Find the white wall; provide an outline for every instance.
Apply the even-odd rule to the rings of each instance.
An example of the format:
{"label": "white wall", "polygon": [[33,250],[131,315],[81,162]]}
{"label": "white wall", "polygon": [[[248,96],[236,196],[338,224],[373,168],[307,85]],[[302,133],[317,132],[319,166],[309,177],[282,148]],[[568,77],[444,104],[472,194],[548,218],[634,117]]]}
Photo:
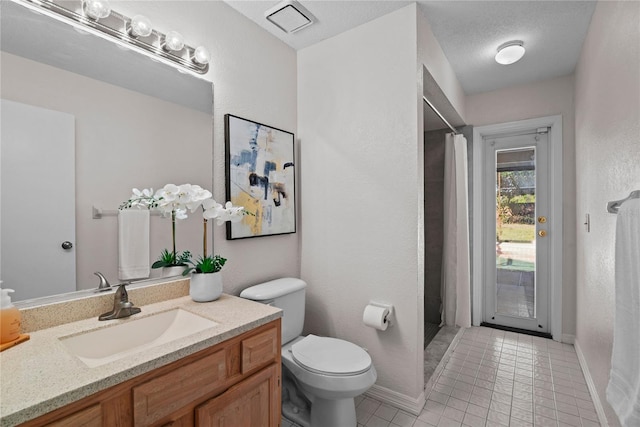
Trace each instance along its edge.
{"label": "white wall", "polygon": [[[615,309],[614,256],[615,216],[606,212],[606,202],[626,197],[631,191],[640,189],[640,42],[640,2],[598,2],[594,13],[577,68],[575,81],[577,186],[577,342],[582,350],[610,425],[620,425],[604,396],[609,377]],[[581,222],[588,212],[591,218],[591,232],[587,233]]]}
{"label": "white wall", "polygon": [[[422,367],[421,329],[417,313],[422,310],[423,248],[419,248],[419,232],[422,228],[421,156],[417,106],[419,101],[416,20],[416,5],[414,4],[298,52],[298,124],[301,148],[302,186],[302,244],[301,277],[308,282],[306,331],[347,339],[368,349],[378,370],[378,386],[388,388],[410,400],[418,398],[423,390]],[[365,305],[371,300],[392,303],[397,309],[396,324],[383,333],[362,325],[362,315]]]}
{"label": "white wall", "polygon": [[[427,78],[425,95],[429,100],[433,104],[438,108],[439,112],[451,121],[458,122],[453,120],[456,115],[464,122],[466,116],[465,93],[433,32],[427,16],[426,18],[422,12],[421,8],[418,8],[417,17],[418,48],[417,53],[419,63],[425,66],[434,81],[431,81]],[[438,92],[429,86],[433,84],[438,86],[446,99],[442,99],[437,96]],[[418,83],[422,85],[422,80]],[[456,111],[450,111],[451,108]]]}
{"label": "white wall", "polygon": [[576,191],[575,174],[574,103],[574,80],[572,75],[479,94],[467,96],[465,110],[467,123],[476,126],[494,124],[560,114],[563,120],[563,190],[565,195],[563,203],[563,271],[562,324],[563,334],[575,335],[576,327],[576,248],[576,211],[574,195]]}

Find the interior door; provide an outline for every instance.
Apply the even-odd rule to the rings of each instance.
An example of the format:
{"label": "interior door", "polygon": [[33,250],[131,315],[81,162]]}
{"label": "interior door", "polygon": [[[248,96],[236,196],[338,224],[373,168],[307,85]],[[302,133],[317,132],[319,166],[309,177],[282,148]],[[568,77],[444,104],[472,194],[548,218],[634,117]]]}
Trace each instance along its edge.
{"label": "interior door", "polygon": [[483,236],[484,258],[484,323],[544,333],[550,333],[549,310],[549,258],[550,242],[548,226],[550,219],[548,167],[548,128],[541,128],[524,134],[484,137],[485,185],[483,199],[485,224]]}
{"label": "interior door", "polygon": [[5,287],[14,289],[13,300],[22,300],[67,292],[76,291],[75,244],[75,118],[71,115],[2,99],[1,103],[2,127],[0,137],[0,190],[1,198],[0,221],[0,276]]}

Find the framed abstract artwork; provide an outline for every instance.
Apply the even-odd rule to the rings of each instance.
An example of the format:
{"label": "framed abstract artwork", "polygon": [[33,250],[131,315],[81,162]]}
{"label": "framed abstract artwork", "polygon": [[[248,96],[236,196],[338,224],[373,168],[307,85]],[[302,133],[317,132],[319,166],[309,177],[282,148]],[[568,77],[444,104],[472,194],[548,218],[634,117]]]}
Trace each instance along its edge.
{"label": "framed abstract artwork", "polygon": [[237,206],[243,206],[248,213],[239,223],[227,222],[227,240],[295,233],[296,226],[294,134],[286,131],[228,114],[225,117],[226,171],[226,198]]}

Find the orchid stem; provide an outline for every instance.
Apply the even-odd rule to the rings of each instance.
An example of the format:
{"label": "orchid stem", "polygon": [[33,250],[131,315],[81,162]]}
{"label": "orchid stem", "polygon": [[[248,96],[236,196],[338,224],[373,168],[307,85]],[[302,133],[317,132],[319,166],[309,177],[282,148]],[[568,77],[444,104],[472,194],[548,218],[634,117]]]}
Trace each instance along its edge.
{"label": "orchid stem", "polygon": [[207,218],[203,219],[203,227],[204,231],[203,236],[203,257],[206,258],[207,256]]}
{"label": "orchid stem", "polygon": [[176,214],[174,209],[172,212],[172,233],[173,253],[173,257],[174,263],[177,262],[176,244],[175,233],[175,225]]}

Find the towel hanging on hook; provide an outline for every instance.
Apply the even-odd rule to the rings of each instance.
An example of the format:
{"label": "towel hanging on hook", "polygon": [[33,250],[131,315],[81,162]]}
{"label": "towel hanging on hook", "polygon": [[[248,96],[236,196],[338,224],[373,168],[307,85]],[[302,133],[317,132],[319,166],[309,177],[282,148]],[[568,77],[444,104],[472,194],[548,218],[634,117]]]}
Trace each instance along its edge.
{"label": "towel hanging on hook", "polygon": [[610,213],[617,214],[619,209],[622,204],[628,200],[640,198],[640,190],[635,190],[630,193],[629,196],[624,199],[619,200],[615,201],[611,201],[607,203],[607,211]]}

